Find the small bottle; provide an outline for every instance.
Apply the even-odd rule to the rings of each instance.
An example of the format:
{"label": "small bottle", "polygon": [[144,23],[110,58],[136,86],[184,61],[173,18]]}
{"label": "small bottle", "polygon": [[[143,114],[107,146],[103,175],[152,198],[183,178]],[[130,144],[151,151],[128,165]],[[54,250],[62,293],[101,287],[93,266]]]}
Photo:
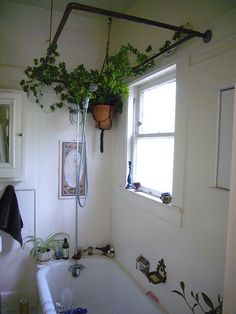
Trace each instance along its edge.
{"label": "small bottle", "polygon": [[115,252],[114,248],[110,248],[110,249],[107,254],[108,257],[113,258],[115,257]]}
{"label": "small bottle", "polygon": [[67,238],[64,238],[64,241],[62,247],[63,253],[63,257],[64,259],[68,259],[69,257],[69,245],[67,241]]}
{"label": "small bottle", "polygon": [[19,304],[20,314],[29,314],[29,301],[27,299],[23,298],[19,300]]}

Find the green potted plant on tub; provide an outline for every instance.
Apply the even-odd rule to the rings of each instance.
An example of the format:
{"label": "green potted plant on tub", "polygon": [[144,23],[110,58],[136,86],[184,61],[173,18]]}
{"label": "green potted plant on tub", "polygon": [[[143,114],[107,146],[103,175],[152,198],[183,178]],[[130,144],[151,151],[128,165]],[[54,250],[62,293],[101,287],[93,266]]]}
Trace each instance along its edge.
{"label": "green potted plant on tub", "polygon": [[30,243],[33,245],[30,251],[30,256],[31,256],[36,260],[40,262],[46,262],[50,260],[53,256],[56,251],[61,247],[61,243],[63,239],[63,237],[68,236],[68,234],[61,232],[59,233],[53,233],[48,236],[44,239],[40,237],[33,236],[29,236],[25,238],[25,240],[23,248],[25,248],[26,244]]}

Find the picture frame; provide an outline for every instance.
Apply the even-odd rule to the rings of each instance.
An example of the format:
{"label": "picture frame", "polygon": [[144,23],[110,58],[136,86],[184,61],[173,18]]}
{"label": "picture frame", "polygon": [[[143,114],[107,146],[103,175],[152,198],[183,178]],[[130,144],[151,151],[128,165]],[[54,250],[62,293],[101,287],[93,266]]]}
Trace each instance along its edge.
{"label": "picture frame", "polygon": [[[59,199],[63,199],[74,198],[76,195],[76,151],[77,145],[76,141],[70,141],[60,140],[59,143]],[[80,196],[85,197],[85,168],[83,164],[83,169],[80,182]],[[81,143],[79,143],[79,157],[81,150]]]}

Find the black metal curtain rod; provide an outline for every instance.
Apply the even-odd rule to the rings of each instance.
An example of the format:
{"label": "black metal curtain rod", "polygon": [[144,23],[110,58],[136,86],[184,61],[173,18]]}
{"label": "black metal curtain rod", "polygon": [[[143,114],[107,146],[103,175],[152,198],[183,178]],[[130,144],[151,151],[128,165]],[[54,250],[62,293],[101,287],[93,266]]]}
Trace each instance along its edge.
{"label": "black metal curtain rod", "polygon": [[[93,13],[114,18],[122,19],[135,22],[171,30],[177,32],[183,33],[188,35],[184,41],[181,40],[173,45],[176,46],[187,40],[197,37],[203,38],[203,42],[207,43],[211,40],[212,34],[211,30],[207,30],[207,31],[203,33],[189,29],[184,28],[156,21],[130,15],[120,13],[113,11],[108,10],[94,7],[77,3],[72,2],[67,5],[63,15],[52,42],[48,49],[48,56],[55,50],[58,39],[72,10],[77,10],[89,12]],[[173,48],[172,46],[155,56],[157,57],[162,54]],[[47,62],[47,57],[45,61]]]}

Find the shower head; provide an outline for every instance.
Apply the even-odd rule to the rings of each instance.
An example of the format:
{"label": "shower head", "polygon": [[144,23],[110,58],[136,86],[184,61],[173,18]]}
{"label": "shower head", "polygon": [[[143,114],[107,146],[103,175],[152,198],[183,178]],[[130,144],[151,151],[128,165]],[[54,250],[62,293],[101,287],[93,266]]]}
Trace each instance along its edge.
{"label": "shower head", "polygon": [[[91,83],[88,87],[88,90],[91,92],[95,92],[98,88],[98,87],[95,83]],[[87,98],[85,98],[83,102],[82,102],[84,110],[87,110],[88,109],[89,101],[90,100],[88,96]]]}
{"label": "shower head", "polygon": [[94,92],[98,89],[98,87],[95,83],[91,83],[89,86],[89,91]]}

